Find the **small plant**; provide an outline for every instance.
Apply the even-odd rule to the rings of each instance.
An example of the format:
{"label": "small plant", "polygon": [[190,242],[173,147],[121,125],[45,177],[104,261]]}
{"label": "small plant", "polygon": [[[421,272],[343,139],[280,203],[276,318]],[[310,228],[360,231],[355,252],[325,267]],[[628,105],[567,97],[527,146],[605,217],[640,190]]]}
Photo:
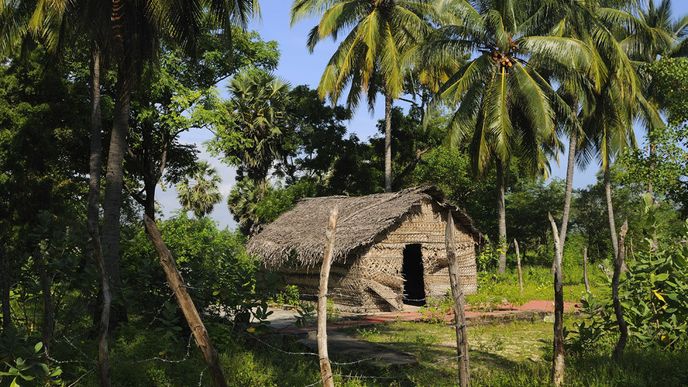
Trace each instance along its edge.
{"label": "small plant", "polygon": [[32,356],[26,359],[18,357],[14,360],[14,364],[4,363],[8,367],[6,371],[0,371],[0,383],[4,377],[13,378],[9,387],[20,387],[22,382],[31,382],[27,385],[59,386],[64,385],[61,380],[62,371],[60,367],[54,367],[42,362],[41,357],[43,346],[43,342],[38,342],[34,347]]}
{"label": "small plant", "polygon": [[307,302],[301,302],[297,308],[297,313],[295,325],[298,327],[304,327],[315,322],[316,314],[315,309],[316,309],[314,304]]}
{"label": "small plant", "polygon": [[300,302],[300,293],[299,288],[295,285],[287,285],[284,290],[278,293],[275,299],[276,303],[281,305],[298,306]]}

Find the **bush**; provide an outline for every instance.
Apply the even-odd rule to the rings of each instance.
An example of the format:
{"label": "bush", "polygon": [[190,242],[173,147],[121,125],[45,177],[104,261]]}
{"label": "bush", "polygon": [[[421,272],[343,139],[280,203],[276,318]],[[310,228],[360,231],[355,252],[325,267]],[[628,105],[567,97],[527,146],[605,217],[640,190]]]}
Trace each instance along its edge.
{"label": "bush", "polygon": [[[629,263],[629,270],[620,286],[620,298],[624,311],[624,316],[629,328],[629,336],[632,341],[643,347],[655,346],[667,350],[680,350],[688,348],[688,300],[685,296],[688,291],[688,247],[685,243],[655,251],[637,252],[635,262]],[[572,343],[575,348],[588,348],[608,336],[616,337],[616,323],[611,300],[589,296],[583,300],[583,313],[586,319],[578,325]]]}

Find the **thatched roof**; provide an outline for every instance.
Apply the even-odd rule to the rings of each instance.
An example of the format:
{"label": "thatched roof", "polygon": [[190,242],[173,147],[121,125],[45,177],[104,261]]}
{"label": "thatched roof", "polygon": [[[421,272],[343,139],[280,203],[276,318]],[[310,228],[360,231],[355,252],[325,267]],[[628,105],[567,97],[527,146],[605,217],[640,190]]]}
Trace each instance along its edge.
{"label": "thatched roof", "polygon": [[481,237],[480,232],[476,230],[470,217],[457,207],[445,203],[442,192],[433,187],[416,187],[393,193],[385,193],[356,197],[338,196],[307,198],[298,202],[295,208],[285,213],[250,240],[247,247],[249,252],[261,257],[265,266],[273,267],[283,263],[293,257],[302,265],[311,266],[319,262],[322,258],[325,240],[325,232],[330,210],[337,205],[339,210],[334,257],[335,261],[344,261],[349,256],[357,253],[370,246],[395,227],[400,224],[410,215],[419,212],[423,201],[433,201],[443,207],[452,211],[456,224],[471,234],[478,241]]}

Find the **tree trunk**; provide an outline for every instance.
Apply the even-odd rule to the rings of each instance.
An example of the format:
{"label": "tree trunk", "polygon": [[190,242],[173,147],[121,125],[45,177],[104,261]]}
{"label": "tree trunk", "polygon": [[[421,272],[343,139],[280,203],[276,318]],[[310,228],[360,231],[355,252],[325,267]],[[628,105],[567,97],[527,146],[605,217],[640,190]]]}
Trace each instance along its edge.
{"label": "tree trunk", "polygon": [[567,232],[570,215],[573,187],[573,183],[575,168],[575,160],[577,149],[578,136],[575,132],[570,135],[567,166],[566,183],[565,199],[561,227],[559,237],[559,243],[561,244],[562,256],[563,258],[563,252],[567,236]]}
{"label": "tree trunk", "polygon": [[222,369],[220,366],[218,356],[196,307],[187,290],[186,285],[178,270],[173,256],[165,244],[154,220],[144,214],[144,221],[148,236],[155,248],[158,254],[169,285],[174,292],[178,304],[194,336],[196,343],[200,350],[209,369],[213,384],[217,387],[225,387],[227,386]]}
{"label": "tree trunk", "polygon": [[499,257],[498,268],[498,273],[504,273],[506,269],[506,253],[508,248],[507,246],[506,223],[505,196],[505,179],[504,166],[501,160],[498,160],[496,164],[498,199],[498,223],[499,227],[498,244]]}
{"label": "tree trunk", "polygon": [[324,257],[320,273],[319,293],[317,307],[317,339],[322,385],[326,387],[334,387],[332,371],[328,353],[327,338],[327,297],[329,276],[333,255],[338,212],[338,208],[336,207],[331,210],[328,225],[326,232],[326,240],[324,252]]}
{"label": "tree trunk", "polygon": [[91,120],[89,174],[89,184],[87,228],[90,235],[94,260],[99,271],[101,286],[102,302],[98,332],[98,374],[101,387],[107,387],[111,385],[110,378],[109,353],[108,344],[111,297],[110,282],[106,270],[101,243],[99,225],[99,211],[100,183],[102,163],[102,127],[100,81],[101,67],[101,54],[99,48],[94,44],[92,49],[91,68],[91,105]]}
{"label": "tree trunk", "polygon": [[392,192],[392,129],[391,125],[392,115],[391,117],[393,100],[392,100],[391,96],[387,95],[385,97],[385,192]]}
{"label": "tree trunk", "polygon": [[42,338],[42,342],[44,347],[45,353],[50,353],[50,346],[52,341],[54,326],[54,308],[52,294],[52,279],[49,274],[45,257],[41,252],[41,248],[37,246],[36,249],[35,258],[38,265],[39,279],[43,301],[43,310],[41,330]]}
{"label": "tree trunk", "polygon": [[563,287],[563,277],[562,258],[563,254],[556,223],[550,213],[548,215],[552,229],[555,248],[555,261],[554,284],[555,312],[553,349],[552,382],[555,386],[560,386],[564,384],[565,366],[564,332],[563,321],[564,306]]}
{"label": "tree trunk", "polygon": [[456,256],[454,230],[454,222],[452,213],[448,210],[445,234],[445,243],[450,281],[451,290],[454,302],[455,322],[455,326],[457,345],[457,351],[459,375],[459,386],[464,387],[470,386],[469,351],[465,313],[463,288],[461,284],[460,271]]}
{"label": "tree trunk", "polygon": [[588,246],[584,247],[583,256],[583,262],[584,268],[583,266],[584,272],[583,270],[584,281],[586,292],[586,293],[590,293],[590,287],[588,277],[588,273],[587,269],[588,265],[588,249],[587,247]]}
{"label": "tree trunk", "polygon": [[[559,243],[561,244],[562,254],[562,260],[563,258],[563,253],[567,237],[567,232],[570,215],[570,211],[572,199],[574,174],[575,170],[575,158],[577,150],[577,146],[578,136],[575,132],[570,135],[569,144],[567,166],[565,194],[565,199],[562,218],[561,228],[559,232]],[[552,273],[555,270],[553,261]]]}
{"label": "tree trunk", "polygon": [[628,229],[628,222],[625,222],[622,227],[619,234],[620,239],[619,252],[614,261],[614,271],[612,281],[612,294],[614,310],[620,334],[619,338],[613,352],[613,359],[618,360],[622,359],[624,348],[625,348],[628,336],[628,329],[623,314],[623,308],[620,302],[619,295],[619,287],[620,277],[624,265],[625,255],[625,239]]}
{"label": "tree trunk", "polygon": [[12,324],[10,298],[10,268],[9,257],[4,248],[6,246],[0,246],[0,268],[2,269],[0,273],[0,302],[2,305],[2,324],[3,332],[10,332]]}
{"label": "tree trunk", "polygon": [[603,176],[604,186],[606,198],[607,206],[608,218],[614,255],[615,258],[618,257],[619,251],[619,246],[617,237],[617,233],[615,224],[614,207],[613,209],[612,192],[610,170],[611,166],[608,157],[607,159],[607,165],[604,171]]}
{"label": "tree trunk", "polygon": [[126,308],[122,299],[121,290],[120,267],[120,219],[123,200],[124,158],[127,151],[127,137],[129,129],[129,121],[132,77],[133,71],[129,65],[129,60],[125,58],[119,66],[117,79],[117,97],[113,114],[113,124],[107,163],[105,190],[103,206],[104,212],[102,235],[102,241],[106,272],[109,278],[113,297],[111,323],[116,323],[120,321],[127,321]]}
{"label": "tree trunk", "polygon": [[517,269],[519,288],[520,292],[522,293],[524,289],[523,288],[523,280],[521,262],[521,258],[519,245],[517,240],[515,238],[514,240],[514,245],[516,254],[517,262]]}

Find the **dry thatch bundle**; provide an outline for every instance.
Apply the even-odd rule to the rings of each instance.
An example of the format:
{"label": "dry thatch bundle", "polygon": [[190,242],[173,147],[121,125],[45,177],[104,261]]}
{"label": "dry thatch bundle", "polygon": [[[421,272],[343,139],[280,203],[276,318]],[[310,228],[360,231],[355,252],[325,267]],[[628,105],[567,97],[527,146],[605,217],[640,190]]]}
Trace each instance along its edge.
{"label": "dry thatch bundle", "polygon": [[348,257],[355,256],[382,239],[392,230],[407,219],[420,211],[422,202],[432,201],[453,214],[456,225],[463,229],[477,241],[481,240],[481,235],[468,215],[457,207],[444,202],[444,195],[436,188],[427,186],[407,189],[393,193],[384,193],[358,197],[338,196],[309,198],[302,200],[291,210],[282,215],[248,242],[248,251],[261,257],[266,267],[277,267],[289,262],[309,267],[317,265],[322,259],[325,237],[325,230],[330,209],[339,206],[339,214],[334,255],[334,262],[344,263]]}

